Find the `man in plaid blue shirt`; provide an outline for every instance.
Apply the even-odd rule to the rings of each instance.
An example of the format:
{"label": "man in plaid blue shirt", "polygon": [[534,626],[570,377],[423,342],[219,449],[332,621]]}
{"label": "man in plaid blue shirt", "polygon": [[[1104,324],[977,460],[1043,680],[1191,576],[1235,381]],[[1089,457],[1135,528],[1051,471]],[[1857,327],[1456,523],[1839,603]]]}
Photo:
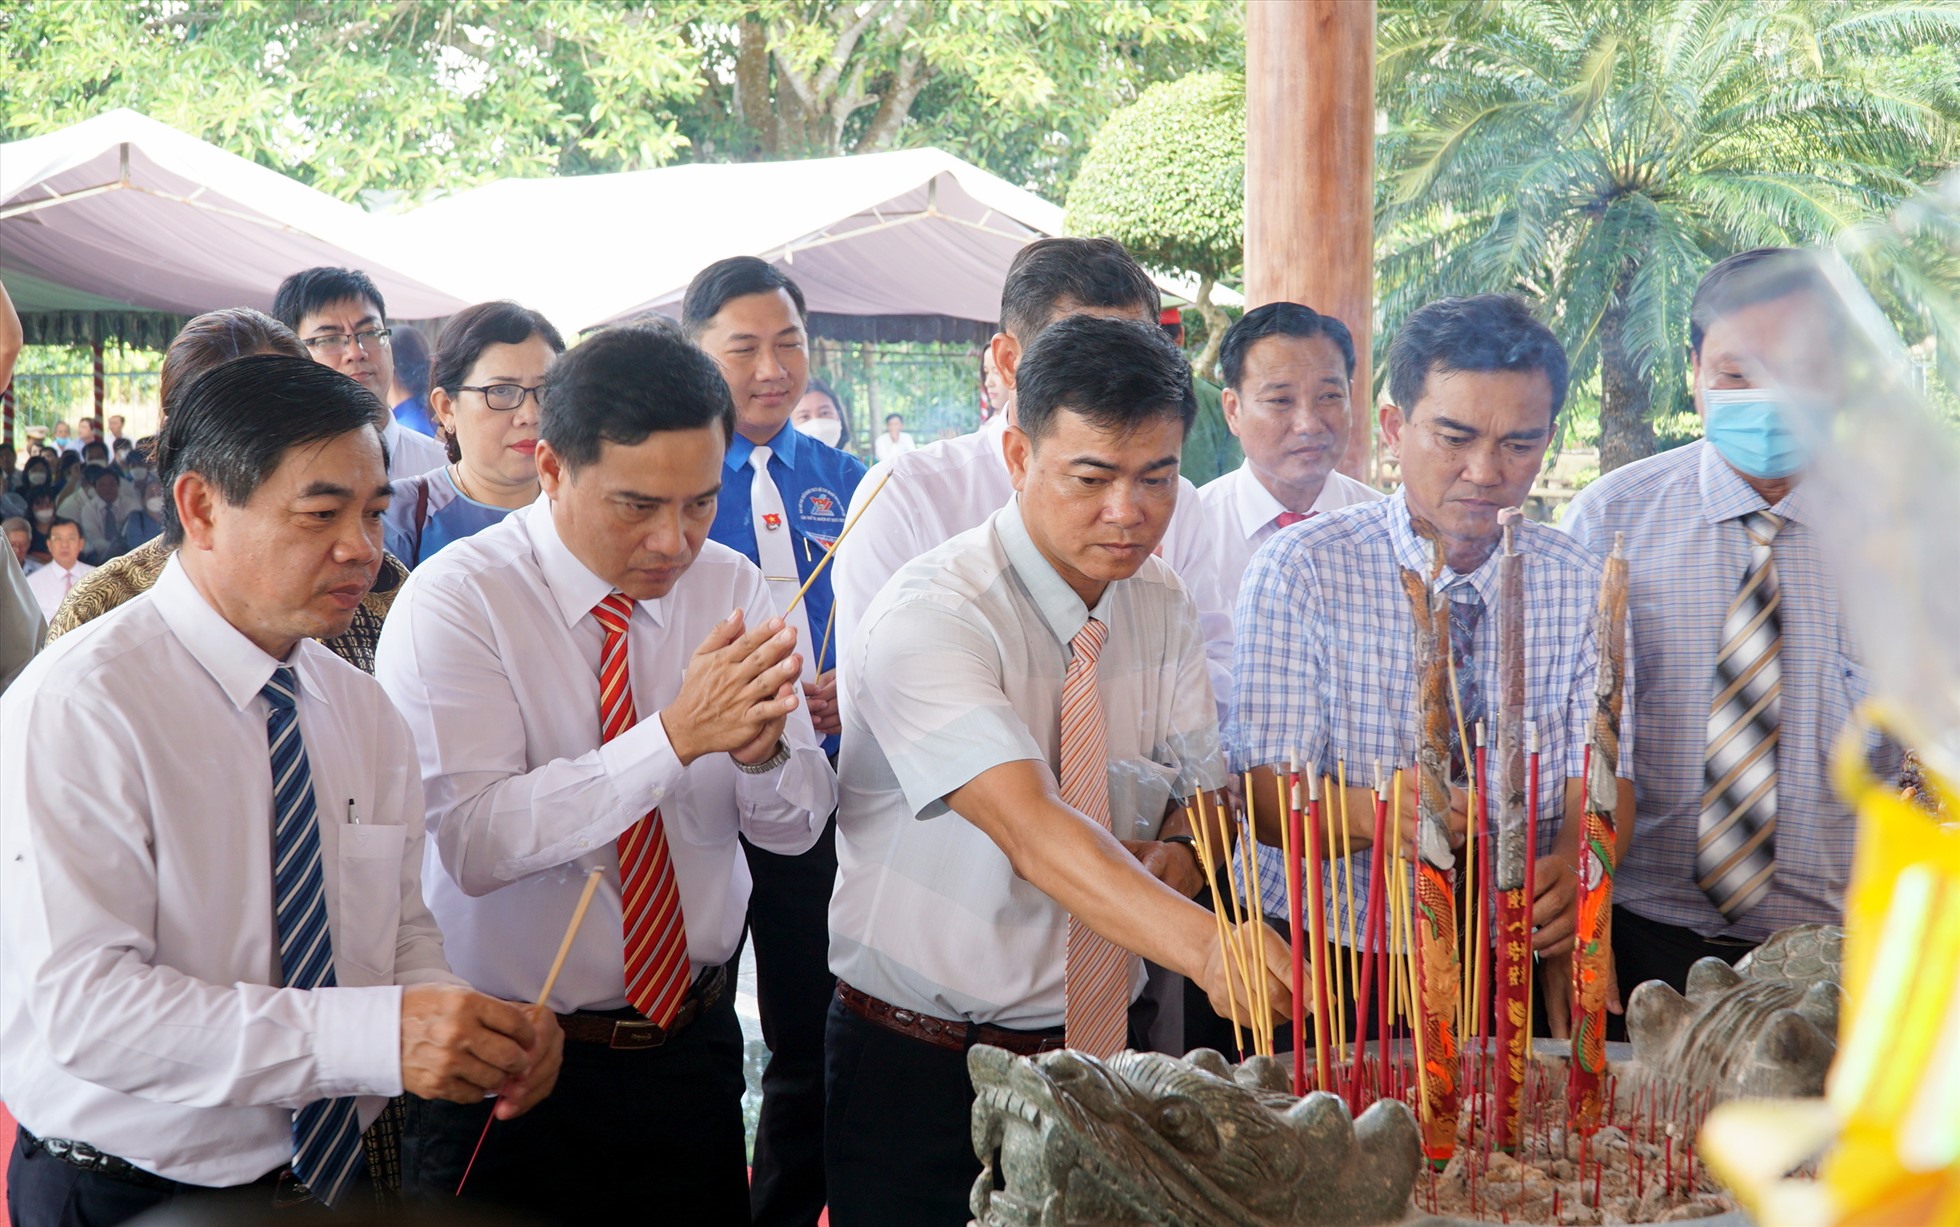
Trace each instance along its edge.
{"label": "man in plaid blue shirt", "polygon": [[[1854,819],[1830,783],[1830,755],[1870,686],[1799,485],[1809,444],[1789,420],[1791,394],[1834,398],[1844,383],[1836,296],[1810,256],[1788,249],[1761,249],[1729,258],[1712,268],[1696,291],[1689,318],[1693,395],[1707,438],[1619,469],[1588,486],[1568,508],[1562,527],[1596,551],[1625,533],[1634,658],[1645,686],[1637,761],[1637,838],[1616,880],[1613,926],[1620,984],[1661,978],[1682,989],[1691,964],[1710,954],[1734,962],[1773,932],[1799,923],[1840,923],[1854,840]],[[1743,711],[1725,722],[1717,668],[1742,676]],[[1876,771],[1897,771],[1896,753],[1867,734]],[[1740,640],[1727,632],[1749,600],[1757,638]]]}
{"label": "man in plaid blue shirt", "polygon": [[[1465,723],[1474,724],[1485,695],[1497,696],[1496,573],[1500,510],[1521,505],[1540,468],[1567,385],[1567,360],[1555,337],[1513,297],[1486,295],[1433,302],[1410,316],[1390,348],[1390,404],[1380,414],[1385,444],[1401,459],[1404,487],[1385,501],[1333,511],[1279,531],[1253,556],[1235,615],[1233,768],[1251,772],[1260,842],[1278,845],[1280,827],[1273,770],[1297,757],[1303,768],[1329,774],[1346,764],[1350,857],[1334,862],[1326,914],[1342,942],[1358,944],[1368,892],[1373,807],[1367,791],[1374,769],[1411,768],[1419,739],[1414,617],[1399,578],[1404,567],[1430,575],[1434,547],[1415,530],[1424,521],[1443,544],[1446,564],[1433,585],[1452,599]],[[1594,620],[1602,561],[1555,530],[1527,522],[1519,525],[1526,605],[1526,718],[1537,726],[1543,758],[1534,948],[1542,955],[1564,955],[1572,948],[1583,755],[1595,698]],[[1469,798],[1461,777],[1452,791],[1452,842],[1462,853]],[[1402,847],[1414,848],[1415,788],[1412,773],[1402,793]],[[1563,1020],[1568,977],[1541,975],[1552,1017]],[[1632,740],[1630,694],[1618,776],[1628,776]],[[1620,813],[1631,806],[1631,783],[1621,779]],[[1344,809],[1338,795],[1326,807],[1337,821]],[[1284,911],[1284,899],[1267,901],[1268,912]],[[1350,876],[1355,916],[1347,914]]]}

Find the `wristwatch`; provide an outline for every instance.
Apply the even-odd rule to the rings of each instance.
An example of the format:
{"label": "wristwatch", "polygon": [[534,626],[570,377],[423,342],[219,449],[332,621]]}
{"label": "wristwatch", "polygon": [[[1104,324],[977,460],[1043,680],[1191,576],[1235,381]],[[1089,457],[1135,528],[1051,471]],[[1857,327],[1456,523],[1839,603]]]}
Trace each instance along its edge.
{"label": "wristwatch", "polygon": [[1165,843],[1180,844],[1186,846],[1190,851],[1195,863],[1201,863],[1196,842],[1193,836],[1185,834],[1175,834],[1164,837],[1159,841]]}
{"label": "wristwatch", "polygon": [[785,740],[779,737],[777,741],[775,750],[770,757],[757,764],[747,764],[740,761],[731,759],[740,771],[753,775],[761,775],[770,773],[788,761],[791,755],[790,749]]}

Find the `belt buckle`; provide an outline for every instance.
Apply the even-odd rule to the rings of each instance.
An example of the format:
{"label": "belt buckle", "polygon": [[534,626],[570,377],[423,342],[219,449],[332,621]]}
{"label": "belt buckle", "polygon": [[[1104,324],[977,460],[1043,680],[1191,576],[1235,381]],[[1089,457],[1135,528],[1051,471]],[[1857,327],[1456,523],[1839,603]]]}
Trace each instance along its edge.
{"label": "belt buckle", "polygon": [[271,1199],[272,1209],[281,1210],[314,1203],[315,1199],[305,1185],[298,1180],[289,1166],[278,1173]]}
{"label": "belt buckle", "polygon": [[658,1024],[633,1020],[617,1020],[615,1024],[609,1046],[616,1050],[638,1050],[658,1047],[663,1045],[667,1037],[665,1030]]}

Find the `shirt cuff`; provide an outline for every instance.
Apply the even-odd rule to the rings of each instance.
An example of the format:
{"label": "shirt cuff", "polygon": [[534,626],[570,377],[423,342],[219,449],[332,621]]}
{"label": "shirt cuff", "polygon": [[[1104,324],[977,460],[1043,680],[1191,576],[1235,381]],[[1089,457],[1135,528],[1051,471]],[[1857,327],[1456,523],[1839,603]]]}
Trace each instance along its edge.
{"label": "shirt cuff", "polygon": [[323,1099],[360,1095],[396,1096],[403,1092],[401,1065],[401,1006],[403,990],[397,986],[315,989],[315,1043],[319,1093]]}
{"label": "shirt cuff", "polygon": [[657,711],[599,748],[600,762],[617,792],[634,810],[634,820],[657,805],[679,778],[684,769],[666,734],[663,722]]}

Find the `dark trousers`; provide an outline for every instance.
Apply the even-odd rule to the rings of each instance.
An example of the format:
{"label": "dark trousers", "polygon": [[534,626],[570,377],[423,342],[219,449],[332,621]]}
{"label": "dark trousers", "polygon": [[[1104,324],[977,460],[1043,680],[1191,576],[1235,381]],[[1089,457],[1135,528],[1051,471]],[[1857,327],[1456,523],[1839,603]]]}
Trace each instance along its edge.
{"label": "dark trousers", "polygon": [[[1612,943],[1617,977],[1623,1004],[1638,984],[1651,980],[1662,980],[1684,994],[1689,969],[1702,958],[1714,956],[1734,965],[1758,943],[1705,938],[1691,929],[1648,919],[1626,908],[1614,906],[1612,918]],[[1608,1039],[1625,1040],[1624,1016],[1608,1014]]]}
{"label": "dark trousers", "polygon": [[[153,1188],[78,1168],[30,1145],[24,1130],[18,1133],[8,1164],[6,1210],[11,1227],[112,1227],[167,1205],[180,1222],[256,1222],[271,1214],[273,1188],[270,1181],[231,1190],[179,1186],[175,1191]],[[309,1205],[279,1212],[281,1222],[314,1223],[329,1213],[324,1207]],[[351,1205],[357,1210],[373,1204],[364,1182],[362,1189],[350,1192]]]}
{"label": "dark trousers", "polygon": [[828,968],[828,909],[837,871],[834,816],[813,848],[795,857],[770,853],[742,841],[753,881],[748,927],[755,950],[758,1004],[762,1033],[771,1055],[762,1076],[762,1098],[755,1142],[750,1200],[753,1221],[761,1227],[815,1227],[826,1202],[824,1167],[824,1021],[836,980]]}
{"label": "dark trousers", "polygon": [[[568,1040],[556,1090],[522,1118],[492,1124],[462,1192],[462,1199],[530,1214],[544,1221],[583,1226],[610,1220],[667,1224],[744,1224],[749,1222],[744,1149],[742,1042],[732,990],[671,1041],[656,1049],[626,1050]],[[403,1191],[427,1204],[450,1204],[492,1107],[412,1100],[403,1140]]]}
{"label": "dark trousers", "polygon": [[[975,1096],[964,1053],[896,1033],[857,1016],[834,997],[827,1016],[825,1084],[826,1100],[825,1156],[831,1227],[966,1227],[970,1220],[969,1197],[982,1168],[973,1146],[971,1119]],[[1140,1013],[1132,1009],[1129,1042],[1138,1045]]]}

